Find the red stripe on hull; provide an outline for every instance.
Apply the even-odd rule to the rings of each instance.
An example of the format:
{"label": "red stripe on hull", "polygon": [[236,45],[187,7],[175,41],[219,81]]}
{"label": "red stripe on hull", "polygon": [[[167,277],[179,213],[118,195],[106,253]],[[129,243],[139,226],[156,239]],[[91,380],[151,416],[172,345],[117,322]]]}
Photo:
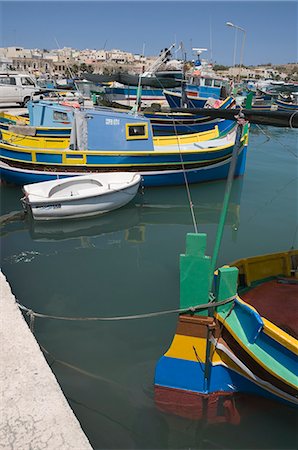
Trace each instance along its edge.
{"label": "red stripe on hull", "polygon": [[155,385],[155,403],[159,410],[163,412],[194,420],[206,420],[206,422],[210,424],[215,423],[223,423],[240,424],[240,416],[235,406],[233,393],[218,392],[209,394],[204,394],[198,393],[160,386]]}

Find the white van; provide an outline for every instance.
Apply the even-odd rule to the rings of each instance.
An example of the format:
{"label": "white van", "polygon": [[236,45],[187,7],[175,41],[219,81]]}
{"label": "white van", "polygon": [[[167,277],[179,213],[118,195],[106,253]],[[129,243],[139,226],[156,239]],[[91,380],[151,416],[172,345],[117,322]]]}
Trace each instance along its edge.
{"label": "white van", "polygon": [[0,103],[18,103],[22,106],[25,106],[30,99],[32,94],[36,93],[40,91],[40,89],[37,85],[35,80],[30,75],[25,73],[9,72],[2,72],[0,75]]}

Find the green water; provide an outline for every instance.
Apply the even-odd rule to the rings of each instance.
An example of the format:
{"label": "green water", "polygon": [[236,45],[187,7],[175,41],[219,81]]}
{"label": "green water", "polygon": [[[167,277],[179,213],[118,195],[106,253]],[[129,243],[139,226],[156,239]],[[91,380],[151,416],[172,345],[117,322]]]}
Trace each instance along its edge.
{"label": "green water", "polygon": [[[194,231],[185,187],[147,189],[126,207],[103,217],[52,224],[34,224],[28,219],[15,221],[2,226],[1,262],[3,271],[11,285],[13,292],[19,301],[35,311],[51,315],[78,317],[134,315],[149,312],[176,309],[179,305],[179,255],[185,251],[185,233]],[[153,383],[156,362],[166,351],[175,332],[177,318],[176,314],[147,319],[110,322],[68,322],[36,318],[34,330],[38,342],[49,352],[48,360],[70,404],[95,449],[291,449],[297,447],[295,426],[296,418],[293,410],[278,403],[245,398],[237,405],[241,416],[240,425],[222,424],[208,424],[184,419],[159,412],[154,404]],[[298,196],[297,131],[266,127],[252,127],[245,176],[235,181],[218,261],[219,265],[247,256],[285,250],[298,246],[297,217]],[[208,233],[207,255],[212,253],[225,185],[224,181],[196,185],[191,185],[190,189],[199,231]],[[20,187],[1,185],[1,215],[20,210]]]}

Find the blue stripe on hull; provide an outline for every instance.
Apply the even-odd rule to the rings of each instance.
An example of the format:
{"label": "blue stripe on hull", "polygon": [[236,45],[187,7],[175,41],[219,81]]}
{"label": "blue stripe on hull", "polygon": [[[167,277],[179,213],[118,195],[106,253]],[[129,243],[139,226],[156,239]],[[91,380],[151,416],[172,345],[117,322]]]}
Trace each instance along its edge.
{"label": "blue stripe on hull", "polygon": [[[165,96],[168,103],[171,108],[180,108],[181,106],[181,94],[180,96],[172,95],[165,93]],[[190,102],[192,107],[197,108],[203,108],[207,100],[207,98],[205,99],[197,99],[192,97],[188,97],[189,102]]]}
{"label": "blue stripe on hull", "polygon": [[183,124],[179,125],[179,122],[175,122],[175,124],[152,124],[153,131],[155,136],[160,135],[165,135],[176,134],[176,132],[180,134],[195,133],[212,130],[216,124],[217,125],[220,133],[225,131],[229,126],[233,124],[233,121],[221,120],[223,121],[210,121],[209,122],[201,123],[187,124]]}
{"label": "blue stripe on hull", "polygon": [[[186,170],[186,175],[188,183],[196,183],[212,181],[223,179],[227,178],[229,167],[229,162],[216,167],[209,168]],[[161,172],[155,175],[151,175],[143,174],[144,180],[144,186],[154,186],[156,187],[166,185],[181,185],[185,184],[185,179],[183,171],[170,174],[165,174]],[[242,152],[238,159],[235,175],[236,177],[243,175],[245,169],[246,147]]]}
{"label": "blue stripe on hull", "polygon": [[211,366],[209,384],[207,387],[205,384],[204,375],[205,363],[164,356],[160,358],[156,367],[154,384],[160,386],[177,390],[184,390],[196,393],[207,394],[218,392],[223,392],[230,393],[239,392],[258,395],[276,400],[282,401],[287,404],[293,406],[293,403],[270,392],[264,389],[239,373],[221,364]]}
{"label": "blue stripe on hull", "polygon": [[70,137],[71,129],[65,129],[61,128],[61,130],[57,129],[58,128],[50,129],[52,128],[40,130],[37,127],[36,132],[36,136],[39,137],[66,137],[64,138]]}
{"label": "blue stripe on hull", "polygon": [[[88,167],[86,166],[81,168],[81,171],[76,173],[71,173],[63,172],[63,167],[57,168],[57,172],[35,171],[28,172],[24,171],[19,171],[13,168],[9,169],[6,167],[1,169],[1,178],[9,182],[22,185],[41,181],[45,181],[58,178],[57,174],[61,177],[80,175],[88,172]],[[230,162],[230,160],[227,161],[197,169],[186,169],[186,175],[189,183],[197,183],[227,178]],[[140,173],[142,174],[144,181],[144,186],[154,186],[177,185],[185,184],[184,172],[182,170],[174,171],[158,170],[158,166],[156,171]],[[235,174],[235,177],[244,174],[247,147],[244,147],[238,158]],[[115,164],[115,168],[119,170],[119,165]],[[133,166],[129,168],[133,171]],[[125,171],[125,167],[121,170]]]}

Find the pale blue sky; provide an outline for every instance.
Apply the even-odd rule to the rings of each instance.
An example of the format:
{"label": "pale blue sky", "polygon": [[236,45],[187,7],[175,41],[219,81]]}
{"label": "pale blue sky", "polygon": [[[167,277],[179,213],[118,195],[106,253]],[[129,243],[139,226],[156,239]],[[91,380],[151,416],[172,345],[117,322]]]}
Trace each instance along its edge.
{"label": "pale blue sky", "polygon": [[[235,37],[235,29],[227,27],[225,23],[230,21],[246,30],[246,39],[244,51],[244,64],[253,65],[266,63],[281,64],[297,61],[298,35],[297,37],[298,10],[296,1],[207,1],[131,1],[62,1],[0,1],[0,46],[12,46],[16,45],[28,48],[57,48],[56,39],[60,47],[69,46],[76,48],[116,48],[140,54],[145,46],[145,56],[159,54],[161,49],[176,41],[178,44],[182,41],[186,50],[188,59],[192,59],[191,47],[205,47],[209,49],[209,58],[220,64],[233,65]],[[237,36],[237,64],[240,58],[240,49],[244,34],[240,31]]]}

